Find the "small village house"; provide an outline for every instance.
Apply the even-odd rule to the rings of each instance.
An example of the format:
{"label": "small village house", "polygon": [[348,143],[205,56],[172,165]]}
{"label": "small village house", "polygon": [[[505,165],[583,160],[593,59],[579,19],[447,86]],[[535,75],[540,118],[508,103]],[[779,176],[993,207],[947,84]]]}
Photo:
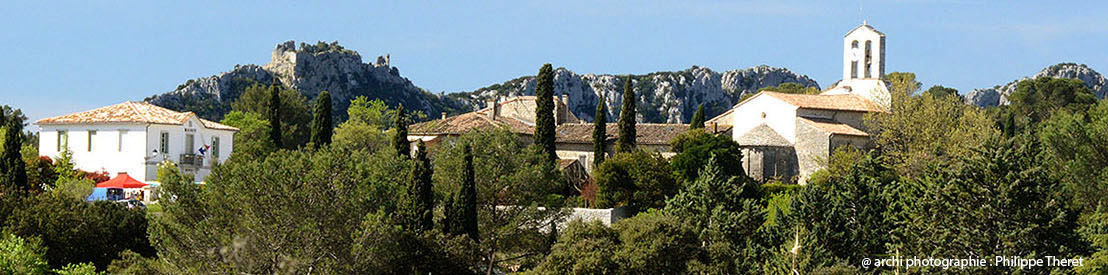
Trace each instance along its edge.
{"label": "small village house", "polygon": [[114,177],[122,173],[144,182],[156,181],[157,163],[167,160],[176,163],[182,172],[194,175],[196,181],[202,181],[209,175],[213,163],[226,161],[233,150],[234,138],[237,128],[202,119],[192,112],[178,112],[143,102],[129,101],[92,110],[43,119],[35,123],[40,126],[39,154],[57,159],[65,149],[70,151],[76,168],[88,171],[105,171]]}

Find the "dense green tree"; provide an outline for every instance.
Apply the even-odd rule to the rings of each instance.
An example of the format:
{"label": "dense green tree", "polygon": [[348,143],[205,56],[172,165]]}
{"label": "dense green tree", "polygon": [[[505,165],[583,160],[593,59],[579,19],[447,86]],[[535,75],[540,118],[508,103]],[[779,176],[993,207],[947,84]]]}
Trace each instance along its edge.
{"label": "dense green tree", "polygon": [[415,159],[414,169],[408,189],[409,201],[409,214],[411,217],[412,228],[420,232],[427,231],[433,229],[433,219],[434,197],[432,177],[433,174],[430,160],[427,155],[427,149],[423,141],[417,142],[417,150]]}
{"label": "dense green tree", "polygon": [[606,103],[598,101],[594,122],[593,137],[593,160],[592,167],[599,167],[605,158],[607,143],[607,114]]}
{"label": "dense green tree", "polygon": [[553,100],[554,96],[554,86],[553,82],[554,74],[551,64],[547,63],[541,67],[537,76],[537,82],[535,90],[535,94],[536,98],[535,103],[535,127],[534,140],[535,144],[539,146],[548,157],[551,162],[557,161],[555,142],[555,127],[554,110],[555,108]]}
{"label": "dense green tree", "polygon": [[377,99],[372,101],[362,95],[352,100],[347,111],[349,119],[342,123],[335,129],[333,146],[348,150],[365,149],[371,151],[375,151],[390,145],[384,130],[390,128],[395,124],[397,113],[395,109],[391,109],[381,100]]}
{"label": "dense green tree", "polygon": [[695,230],[699,241],[697,246],[706,253],[699,257],[694,269],[699,273],[732,274],[746,274],[759,272],[759,249],[758,230],[764,222],[764,211],[761,201],[762,196],[759,184],[744,177],[729,176],[722,172],[722,164],[716,161],[717,157],[709,157],[699,177],[686,185],[682,191],[667,201],[664,212],[690,225]]}
{"label": "dense green tree", "polygon": [[[955,168],[938,167],[905,186],[916,186],[909,192],[899,192],[895,197],[912,198],[903,209],[901,233],[905,240],[899,251],[905,255],[960,255],[991,258],[991,256],[1017,256],[1027,258],[1045,255],[1067,258],[1082,254],[1085,249],[1076,232],[1076,214],[1065,207],[1059,182],[1044,170],[1039,146],[1035,140],[1025,135],[1014,138],[989,142],[978,148],[981,152],[957,160],[966,163]],[[992,267],[972,271],[978,273],[996,273],[1013,272],[1018,268]]]}
{"label": "dense green tree", "polygon": [[636,99],[631,76],[627,76],[624,86],[624,90],[622,96],[622,102],[618,124],[619,132],[616,148],[617,151],[626,153],[633,151],[636,144],[637,133],[636,130]]}
{"label": "dense green tree", "polygon": [[667,161],[659,153],[637,150],[630,153],[617,153],[594,170],[593,178],[598,187],[596,199],[596,205],[601,208],[627,206],[636,211],[663,207],[667,197],[676,194],[679,188]]}
{"label": "dense green tree", "polygon": [[[466,215],[462,209],[467,204],[459,194],[469,193],[463,190],[468,184],[466,155],[471,156],[473,185],[476,192],[476,199],[479,240],[482,270],[503,269],[514,266],[528,268],[534,265],[549,248],[547,234],[543,233],[551,223],[563,219],[565,214],[561,208],[565,200],[559,193],[565,185],[562,173],[551,165],[546,157],[537,146],[525,144],[517,135],[505,129],[492,129],[468,132],[453,140],[439,144],[433,152],[435,169],[434,175],[436,191],[441,194],[455,194],[451,216],[461,217]],[[469,231],[464,223],[452,221],[459,230],[454,232],[464,235]],[[470,147],[471,153],[465,154],[465,147]]]}
{"label": "dense green tree", "polygon": [[1008,97],[1012,111],[1019,117],[1026,117],[1032,126],[1049,118],[1057,110],[1063,109],[1073,112],[1084,112],[1088,107],[1096,102],[1096,97],[1081,80],[1058,78],[1040,77],[1042,78],[1022,80],[1018,83],[1016,90]]}
{"label": "dense green tree", "polygon": [[355,251],[355,233],[360,230],[363,217],[379,210],[394,214],[404,196],[393,196],[404,192],[401,184],[411,178],[413,162],[397,157],[394,152],[383,150],[375,153],[355,152],[322,148],[318,150],[293,151],[281,150],[261,159],[230,162],[216,167],[202,188],[172,167],[161,168],[161,197],[175,199],[162,201],[163,213],[159,216],[151,215],[150,234],[160,260],[183,273],[305,273],[309,271],[324,273],[361,273],[370,271],[354,270],[360,251]]}
{"label": "dense green tree", "polygon": [[276,85],[270,87],[267,115],[267,119],[269,123],[270,132],[269,137],[270,141],[277,147],[280,148],[284,147],[281,126],[282,126],[280,113],[282,108],[281,107],[279,89]]}
{"label": "dense green tree", "polygon": [[697,178],[700,171],[706,167],[708,160],[714,157],[721,168],[719,172],[724,180],[733,176],[745,176],[742,166],[742,153],[740,145],[729,136],[709,134],[702,129],[693,129],[678,136],[670,141],[671,152],[676,154],[670,158],[670,165],[675,174],[676,178],[684,182],[690,182]]}
{"label": "dense green tree", "polygon": [[382,211],[367,214],[355,235],[353,248],[355,271],[360,274],[474,274],[476,259],[474,252],[474,242],[465,236],[455,236],[437,231],[416,232],[407,230],[389,215]]}
{"label": "dense green tree", "polygon": [[553,246],[549,255],[532,271],[536,274],[616,274],[621,272],[621,266],[614,256],[620,248],[619,232],[599,221],[585,222],[578,220],[572,220],[564,231],[558,238],[557,243]]}
{"label": "dense green tree", "polygon": [[[281,145],[276,148],[289,149],[294,149],[307,144],[310,138],[310,126],[312,119],[311,111],[306,98],[296,90],[282,88],[278,85],[267,86],[263,85],[255,85],[246,89],[242,96],[230,104],[233,111],[256,113],[268,122],[274,120],[270,117],[273,113],[271,106],[273,92],[278,91],[278,120],[280,124],[279,131],[274,131],[273,124],[269,127],[266,138],[272,140],[271,134],[281,133]],[[236,152],[238,147],[236,143]]]}
{"label": "dense green tree", "polygon": [[865,118],[865,123],[873,133],[873,140],[877,148],[901,175],[916,175],[926,167],[933,164],[947,162],[950,158],[972,153],[971,149],[991,137],[999,134],[992,121],[980,108],[964,104],[960,99],[953,97],[938,97],[929,93],[917,95],[919,84],[911,73],[893,73],[891,81],[891,112],[881,112],[868,114]]}
{"label": "dense green tree", "polygon": [[894,171],[885,166],[880,157],[871,154],[865,156],[853,165],[845,175],[833,177],[825,183],[812,184],[800,189],[792,201],[789,214],[782,217],[778,223],[777,242],[784,245],[783,250],[791,250],[790,246],[795,244],[794,238],[800,240],[803,252],[797,256],[803,264],[801,269],[810,271],[840,262],[855,265],[865,258],[886,253],[886,245],[893,242],[894,238],[890,233],[894,230],[893,222],[888,221],[888,214],[896,209],[891,202],[891,188],[898,185],[898,176]]}
{"label": "dense green tree", "polygon": [[403,158],[409,158],[411,155],[410,141],[408,139],[408,130],[407,128],[408,124],[407,117],[404,112],[404,107],[401,105],[397,107],[397,116],[395,122],[395,131],[393,135],[393,141],[392,143],[396,153]]}
{"label": "dense green tree", "polygon": [[703,129],[705,121],[704,106],[703,104],[699,104],[689,123],[689,129]]}
{"label": "dense green tree", "polygon": [[314,110],[314,117],[312,122],[311,135],[311,142],[317,147],[329,145],[332,141],[333,127],[332,104],[330,94],[328,91],[323,91],[317,96]]}
{"label": "dense green tree", "polygon": [[935,97],[939,97],[940,98],[950,96],[958,98],[960,101],[962,98],[958,93],[957,89],[945,87],[940,85],[936,85],[931,87],[923,93],[926,94],[931,95]]}
{"label": "dense green tree", "polygon": [[1108,199],[1103,194],[1108,193],[1108,101],[1099,101],[1085,113],[1080,112],[1056,111],[1049,120],[1043,122],[1039,135],[1051,173],[1063,180],[1063,185],[1069,197],[1070,206],[1089,214],[1099,208],[1108,208]]}
{"label": "dense green tree", "polygon": [[220,123],[238,128],[239,132],[235,133],[234,148],[231,158],[236,159],[242,158],[253,159],[263,158],[277,148],[268,137],[270,124],[259,113],[235,111],[230,111]]}
{"label": "dense green tree", "polygon": [[28,191],[30,187],[27,180],[26,166],[21,151],[23,148],[23,120],[17,116],[13,116],[2,119],[7,124],[0,128],[2,136],[0,142],[0,175],[0,184],[4,190],[0,190],[0,193],[11,192],[22,193]]}
{"label": "dense green tree", "polygon": [[31,238],[25,239],[10,233],[4,232],[0,237],[0,273],[7,274],[47,274],[48,268],[48,264],[44,256],[46,248],[41,245],[41,241],[36,238]]}
{"label": "dense green tree", "polygon": [[473,156],[469,145],[467,143],[463,150],[463,157],[461,187],[456,200],[458,217],[457,221],[463,233],[475,241],[480,241],[480,236],[478,226],[477,199],[476,182],[475,183]]}
{"label": "dense green tree", "polygon": [[628,274],[675,274],[686,273],[687,267],[700,253],[697,235],[693,227],[670,215],[654,213],[643,213],[629,219],[621,220],[612,227],[619,232],[622,248],[614,255]]}
{"label": "dense green tree", "polygon": [[103,201],[92,203],[70,197],[54,196],[45,193],[29,197],[20,208],[16,209],[8,219],[6,230],[20,236],[28,236],[37,235],[46,249],[45,258],[53,268],[61,268],[69,264],[91,262],[103,270],[121,251],[130,250],[151,256],[155,253],[146,236],[147,222],[144,209],[129,209],[118,203]]}

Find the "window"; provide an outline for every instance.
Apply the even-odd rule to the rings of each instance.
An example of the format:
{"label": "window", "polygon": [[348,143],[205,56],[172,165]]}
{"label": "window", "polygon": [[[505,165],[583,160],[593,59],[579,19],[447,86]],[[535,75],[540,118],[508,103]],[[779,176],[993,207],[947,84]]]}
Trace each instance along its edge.
{"label": "window", "polygon": [[185,139],[185,148],[184,152],[189,154],[194,153],[196,149],[194,147],[194,135],[192,134],[186,134]]}
{"label": "window", "polygon": [[94,138],[98,132],[94,130],[90,130],[89,132],[88,130],[87,145],[87,151],[89,152],[93,152]]}
{"label": "window", "polygon": [[58,133],[57,140],[57,151],[60,152],[68,148],[68,135],[67,131],[62,130],[57,132]]}
{"label": "window", "polygon": [[161,132],[160,135],[160,144],[159,151],[163,154],[168,154],[169,142],[169,136],[168,132]]}
{"label": "window", "polygon": [[764,152],[763,159],[763,180],[767,180],[773,177],[777,177],[776,164],[777,166],[776,157],[776,153],[773,149],[769,149]]}
{"label": "window", "polygon": [[118,134],[117,149],[118,152],[122,152],[124,138],[128,132],[128,130],[119,130]]}
{"label": "window", "polygon": [[214,137],[213,135],[211,143],[211,150],[213,158],[214,158],[218,159],[220,155],[220,141],[219,137]]}
{"label": "window", "polygon": [[872,41],[867,40],[865,44],[865,67],[864,72],[865,78],[871,78],[871,70],[872,48]]}
{"label": "window", "polygon": [[851,64],[851,78],[853,79],[858,77],[858,61],[852,61]]}

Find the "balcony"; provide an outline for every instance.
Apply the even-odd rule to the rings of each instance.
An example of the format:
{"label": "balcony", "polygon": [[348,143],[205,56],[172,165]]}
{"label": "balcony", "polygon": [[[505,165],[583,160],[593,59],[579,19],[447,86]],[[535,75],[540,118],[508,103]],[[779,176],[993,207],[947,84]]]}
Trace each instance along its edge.
{"label": "balcony", "polygon": [[203,156],[196,154],[181,154],[179,160],[179,165],[183,166],[187,166],[202,167],[203,165]]}

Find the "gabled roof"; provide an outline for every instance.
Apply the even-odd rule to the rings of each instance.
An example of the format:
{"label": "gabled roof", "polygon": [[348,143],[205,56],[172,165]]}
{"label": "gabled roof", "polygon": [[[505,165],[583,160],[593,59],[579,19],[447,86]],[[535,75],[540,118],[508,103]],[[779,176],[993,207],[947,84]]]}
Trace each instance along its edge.
{"label": "gabled roof", "polygon": [[518,134],[533,134],[535,127],[516,119],[499,116],[494,120],[490,118],[486,113],[476,112],[471,112],[438,120],[430,121],[414,124],[409,127],[409,131],[410,135],[459,135],[473,129],[484,129],[498,127],[506,127],[512,132]]}
{"label": "gabled roof", "polygon": [[885,34],[884,33],[877,30],[873,27],[870,25],[864,23],[853,29],[845,34],[844,37],[848,36],[852,33],[860,29],[866,29],[874,32],[880,35],[881,36],[885,36]]}
{"label": "gabled roof", "polygon": [[747,146],[777,146],[784,147],[793,146],[790,142],[773,129],[764,123],[751,129],[738,138],[737,141],[740,145]]}
{"label": "gabled roof", "polygon": [[819,129],[833,134],[857,136],[869,136],[866,132],[843,123],[828,119],[818,118],[814,118],[798,117],[797,119]]}
{"label": "gabled roof", "polygon": [[[636,123],[636,143],[646,145],[663,145],[668,144],[671,139],[687,131],[690,125],[684,124],[667,124],[645,123]],[[590,123],[570,123],[558,125],[556,131],[556,142],[563,143],[587,143],[591,144],[593,141],[592,137],[594,125]],[[619,128],[617,123],[606,123],[606,132],[608,139],[618,139]]]}
{"label": "gabled roof", "polygon": [[885,112],[885,109],[873,102],[860,96],[849,94],[823,95],[793,94],[764,91],[747,100],[748,101],[760,95],[765,95],[773,97],[800,108],[834,110],[865,112]]}
{"label": "gabled roof", "polygon": [[122,103],[99,108],[92,110],[59,116],[42,119],[35,124],[45,125],[82,124],[115,123],[140,123],[182,125],[195,116],[206,128],[222,130],[238,131],[237,128],[206,120],[201,119],[191,112],[178,112],[144,102],[127,101]]}

